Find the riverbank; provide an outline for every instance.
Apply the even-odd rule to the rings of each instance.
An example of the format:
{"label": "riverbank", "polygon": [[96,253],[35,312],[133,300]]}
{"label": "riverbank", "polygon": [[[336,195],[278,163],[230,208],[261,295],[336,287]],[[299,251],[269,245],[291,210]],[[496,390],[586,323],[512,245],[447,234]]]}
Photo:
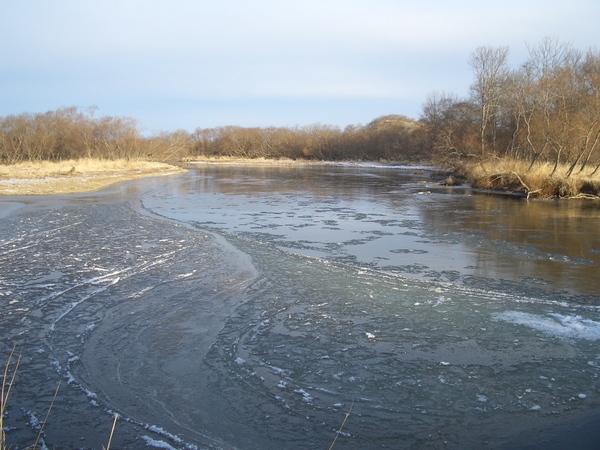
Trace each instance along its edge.
{"label": "riverbank", "polygon": [[[353,398],[358,398],[339,445],[362,448],[381,441],[391,446],[457,448],[514,448],[541,439],[563,426],[579,437],[578,418],[598,406],[596,345],[594,327],[600,320],[591,297],[578,294],[587,288],[600,295],[594,275],[598,267],[597,210],[576,202],[523,202],[483,195],[445,194],[453,189],[439,188],[424,196],[428,178],[397,169],[356,169],[342,164],[318,167],[202,166],[182,176],[137,181],[140,187],[95,195],[7,201],[26,205],[21,212],[2,221],[2,296],[5,307],[3,336],[26,343],[27,362],[19,374],[5,424],[21,449],[31,431],[25,420],[43,416],[58,380],[68,378],[57,399],[58,408],[50,415],[47,446],[99,448],[107,442],[112,410],[124,414],[117,425],[115,448],[136,448],[140,442],[166,442],[176,447],[243,447],[251,441],[255,448],[314,448],[330,442]],[[229,244],[255,263],[261,283],[236,275],[240,254],[224,257],[222,249],[211,246],[210,232],[227,237]],[[189,430],[208,435],[195,437]],[[166,414],[161,405],[172,405]],[[206,354],[205,339],[212,347]]]}
{"label": "riverbank", "polygon": [[[0,195],[48,195],[89,192],[101,189],[118,182],[153,176],[167,175],[183,172],[182,168],[173,165],[143,160],[113,160],[82,159],[59,162],[28,162],[12,165],[0,165]],[[457,167],[452,175],[444,176],[440,180],[443,184],[452,185],[467,183],[476,189],[532,198],[581,198],[600,199],[600,172],[593,174],[593,167],[583,171],[577,170],[567,177],[568,167],[564,165],[556,168],[551,164],[539,164],[530,170],[526,162],[504,158],[496,158],[485,161],[465,163]],[[288,159],[213,157],[199,157],[182,161],[182,166],[190,166],[206,164],[299,166],[328,163],[323,161]],[[329,163],[344,164],[353,164],[351,161],[338,161]],[[399,165],[388,161],[378,163]]]}
{"label": "riverbank", "polygon": [[[530,198],[548,199],[555,198],[577,198],[600,199],[600,171],[594,174],[594,167],[582,171],[578,169],[568,176],[569,167],[565,165],[559,165],[555,170],[553,164],[538,164],[530,170],[527,162],[505,158],[496,158],[485,161],[463,163],[455,168],[454,172],[438,171],[433,175],[434,179],[446,185],[454,185],[467,183],[476,189]],[[195,159],[191,159],[185,162],[190,165],[207,164],[280,165],[299,165],[328,164],[325,161],[257,158],[251,159],[224,157],[216,158],[202,157]],[[417,165],[403,165],[396,162],[384,161],[378,161],[373,164],[388,164],[396,166],[419,169],[427,167],[432,170],[433,164],[423,166]],[[368,162],[332,161],[333,164],[368,164]]]}
{"label": "riverbank", "polygon": [[497,158],[484,161],[464,163],[456,171],[456,177],[449,176],[446,183],[467,182],[474,188],[492,191],[498,191],[530,198],[540,198],[544,199],[557,198],[581,198],[600,199],[600,172],[594,173],[595,166],[581,171],[577,168],[569,176],[569,166],[560,164],[555,170],[554,164],[547,163],[535,165],[531,170],[528,162],[504,158]]}
{"label": "riverbank", "polygon": [[147,177],[167,175],[184,172],[184,169],[168,164],[142,160],[129,160],[123,159],[113,160],[82,159],[57,162],[42,161],[38,162],[27,162],[11,165],[0,165],[0,195],[49,195],[90,192],[104,188],[114,183]]}

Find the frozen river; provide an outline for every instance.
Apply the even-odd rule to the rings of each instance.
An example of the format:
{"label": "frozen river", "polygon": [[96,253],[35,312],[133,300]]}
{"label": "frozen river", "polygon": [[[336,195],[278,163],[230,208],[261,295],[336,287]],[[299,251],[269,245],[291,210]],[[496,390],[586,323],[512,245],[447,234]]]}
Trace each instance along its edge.
{"label": "frozen river", "polygon": [[600,204],[591,201],[547,202],[484,195],[431,183],[426,171],[378,165],[321,165],[283,166],[198,165],[183,175],[137,181],[94,194],[44,198],[0,197],[0,356],[3,363],[15,342],[23,356],[4,420],[8,443],[19,449],[32,444],[59,382],[61,386],[42,438],[47,448],[100,448],[107,444],[114,413],[120,414],[112,444],[114,448],[328,449],[336,437],[335,449],[407,448],[561,448],[579,438],[582,448],[594,439],[589,428],[600,418]]}

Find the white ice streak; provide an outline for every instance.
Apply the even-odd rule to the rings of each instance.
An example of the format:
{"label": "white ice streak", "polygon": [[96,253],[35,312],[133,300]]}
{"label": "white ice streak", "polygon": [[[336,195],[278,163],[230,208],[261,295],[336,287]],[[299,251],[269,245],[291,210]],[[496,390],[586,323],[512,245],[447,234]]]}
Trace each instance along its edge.
{"label": "white ice streak", "polygon": [[277,374],[281,376],[287,376],[288,373],[289,372],[284,369],[279,368],[275,366],[268,366],[269,369],[272,373]]}
{"label": "white ice streak", "polygon": [[[22,409],[23,413],[28,417],[28,421],[30,426],[34,431],[39,432],[42,427],[42,424],[32,411]],[[49,450],[42,436],[38,443],[40,450]]]}
{"label": "white ice streak", "polygon": [[311,163],[311,165],[332,166],[348,167],[369,168],[387,169],[396,170],[422,170],[433,171],[440,170],[437,166],[417,165],[405,165],[393,163],[369,162],[322,162],[320,161],[315,163]]}
{"label": "white ice streak", "polygon": [[116,277],[115,279],[111,280],[109,284],[101,287],[95,290],[91,293],[85,296],[74,302],[72,302],[70,306],[54,321],[50,327],[50,332],[53,332],[55,328],[55,325],[67,315],[74,309],[82,303],[100,293],[104,291],[109,287],[116,284],[120,281],[120,277]]}
{"label": "white ice streak", "polygon": [[25,409],[22,409],[23,413],[27,416],[29,425],[33,430],[38,431],[41,427],[41,423],[38,418],[37,418],[33,412]]}
{"label": "white ice streak", "polygon": [[176,275],[175,280],[178,280],[188,278],[194,275],[197,271],[196,270],[192,270],[194,271],[188,273]]}
{"label": "white ice streak", "polygon": [[594,341],[600,340],[600,323],[590,319],[586,319],[578,315],[564,315],[553,313],[546,316],[537,315],[518,311],[508,311],[501,313],[492,314],[493,319],[497,320],[526,326],[558,338],[569,339],[582,339]]}
{"label": "white ice streak", "polygon": [[416,302],[412,305],[415,306],[430,305],[433,307],[437,307],[441,305],[450,301],[451,301],[451,298],[440,295],[434,300],[428,300],[424,303],[420,302]]}
{"label": "white ice streak", "polygon": [[[164,264],[179,251],[177,250],[163,254],[159,259],[143,262],[137,266],[127,267],[113,272],[89,279],[69,287],[61,291],[52,293],[38,300],[37,304],[42,304],[47,301],[63,295],[75,289],[88,285],[96,285],[105,282],[106,280],[111,281],[111,285],[115,284],[114,280],[110,280],[111,277],[118,276],[117,283],[121,278],[125,279],[135,275],[141,274],[150,270],[156,266],[160,266]],[[95,270],[99,270],[97,267]]]}
{"label": "white ice streak", "polygon": [[130,295],[128,298],[134,300],[140,298],[148,292],[156,288],[156,284],[155,286],[149,286],[135,293]]}
{"label": "white ice streak", "polygon": [[[121,270],[112,272],[101,276],[95,277],[85,280],[82,282],[69,287],[61,291],[54,292],[44,297],[40,298],[37,302],[39,305],[44,303],[49,300],[56,298],[65,294],[73,290],[86,285],[97,285],[107,281],[111,283],[110,285],[114,284],[114,279],[110,279],[110,277],[116,276],[120,275],[126,271],[127,269]],[[117,277],[118,282],[119,277]]]}
{"label": "white ice streak", "polygon": [[142,436],[141,438],[146,442],[147,446],[155,448],[158,448],[170,450],[177,450],[176,448],[163,441],[153,439],[148,436]]}
{"label": "white ice streak", "polygon": [[73,375],[72,375],[70,371],[67,371],[65,376],[67,380],[67,384],[70,384],[75,382],[76,380]]}
{"label": "white ice streak", "polygon": [[340,395],[339,392],[338,392],[328,389],[321,387],[313,387],[313,389],[319,392],[322,392],[331,395]]}
{"label": "white ice streak", "polygon": [[155,425],[151,425],[147,424],[143,427],[146,429],[153,432],[166,437],[178,444],[184,444],[184,441],[179,437],[173,434],[168,432],[162,428]]}
{"label": "white ice streak", "polygon": [[313,399],[313,398],[309,393],[302,389],[296,389],[292,392],[299,394],[300,394],[304,397],[303,398],[302,400],[307,403],[312,403]]}

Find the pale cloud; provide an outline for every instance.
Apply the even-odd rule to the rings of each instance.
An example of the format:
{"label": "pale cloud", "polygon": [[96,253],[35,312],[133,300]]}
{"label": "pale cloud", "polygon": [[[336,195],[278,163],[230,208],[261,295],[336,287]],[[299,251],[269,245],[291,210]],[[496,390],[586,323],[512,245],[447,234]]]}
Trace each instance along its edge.
{"label": "pale cloud", "polygon": [[480,45],[510,46],[513,64],[524,62],[527,43],[534,44],[547,36],[554,36],[584,50],[600,41],[600,32],[596,23],[600,7],[596,1],[551,2],[512,0],[484,2],[479,1],[327,0],[219,0],[110,0],[99,2],[72,0],[23,1],[15,2],[3,1],[0,23],[0,115],[30,111],[43,111],[65,105],[98,106],[100,114],[133,116],[152,129],[234,124],[267,126],[319,122],[336,124],[365,123],[379,115],[397,113],[417,117],[428,92],[439,89],[465,95],[471,78],[467,62],[468,54]]}

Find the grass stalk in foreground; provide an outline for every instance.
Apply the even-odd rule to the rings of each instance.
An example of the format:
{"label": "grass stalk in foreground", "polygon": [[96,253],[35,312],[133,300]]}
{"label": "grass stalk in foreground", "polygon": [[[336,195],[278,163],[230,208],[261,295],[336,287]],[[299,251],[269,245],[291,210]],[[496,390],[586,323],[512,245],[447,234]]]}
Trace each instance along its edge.
{"label": "grass stalk in foreground", "polygon": [[15,344],[8,357],[3,374],[0,401],[0,450],[6,450],[6,437],[3,420],[7,403],[16,375],[21,358],[21,354],[20,352],[11,374],[10,366],[13,359],[16,348],[16,344]]}
{"label": "grass stalk in foreground", "polygon": [[45,426],[51,410],[53,406],[57,395],[61,384],[60,381],[59,381],[52,400],[45,417],[43,422],[39,430],[37,435],[36,440],[31,450],[35,450],[39,441],[40,440]]}
{"label": "grass stalk in foreground", "polygon": [[[21,360],[22,352],[20,352],[15,363],[11,370],[11,364],[13,360],[16,349],[16,343],[12,349],[8,357],[3,373],[0,400],[0,450],[8,450],[12,447],[6,445],[6,437],[3,420],[8,399],[15,380],[16,376]],[[42,424],[38,432],[34,445],[26,448],[30,450],[36,450],[49,416],[54,404],[62,382],[59,381],[52,400]],[[107,446],[102,446],[103,450],[110,450],[112,440],[119,415],[115,414],[114,419]]]}
{"label": "grass stalk in foreground", "polygon": [[348,411],[345,415],[345,417],[339,429],[339,430],[336,431],[336,436],[328,450],[332,450],[346,422],[350,415],[353,408],[354,402],[355,401],[353,401]]}
{"label": "grass stalk in foreground", "polygon": [[118,413],[116,413],[114,417],[114,419],[108,443],[106,447],[103,446],[103,449],[106,450],[110,450],[110,447],[114,433],[118,417],[119,417]]}

